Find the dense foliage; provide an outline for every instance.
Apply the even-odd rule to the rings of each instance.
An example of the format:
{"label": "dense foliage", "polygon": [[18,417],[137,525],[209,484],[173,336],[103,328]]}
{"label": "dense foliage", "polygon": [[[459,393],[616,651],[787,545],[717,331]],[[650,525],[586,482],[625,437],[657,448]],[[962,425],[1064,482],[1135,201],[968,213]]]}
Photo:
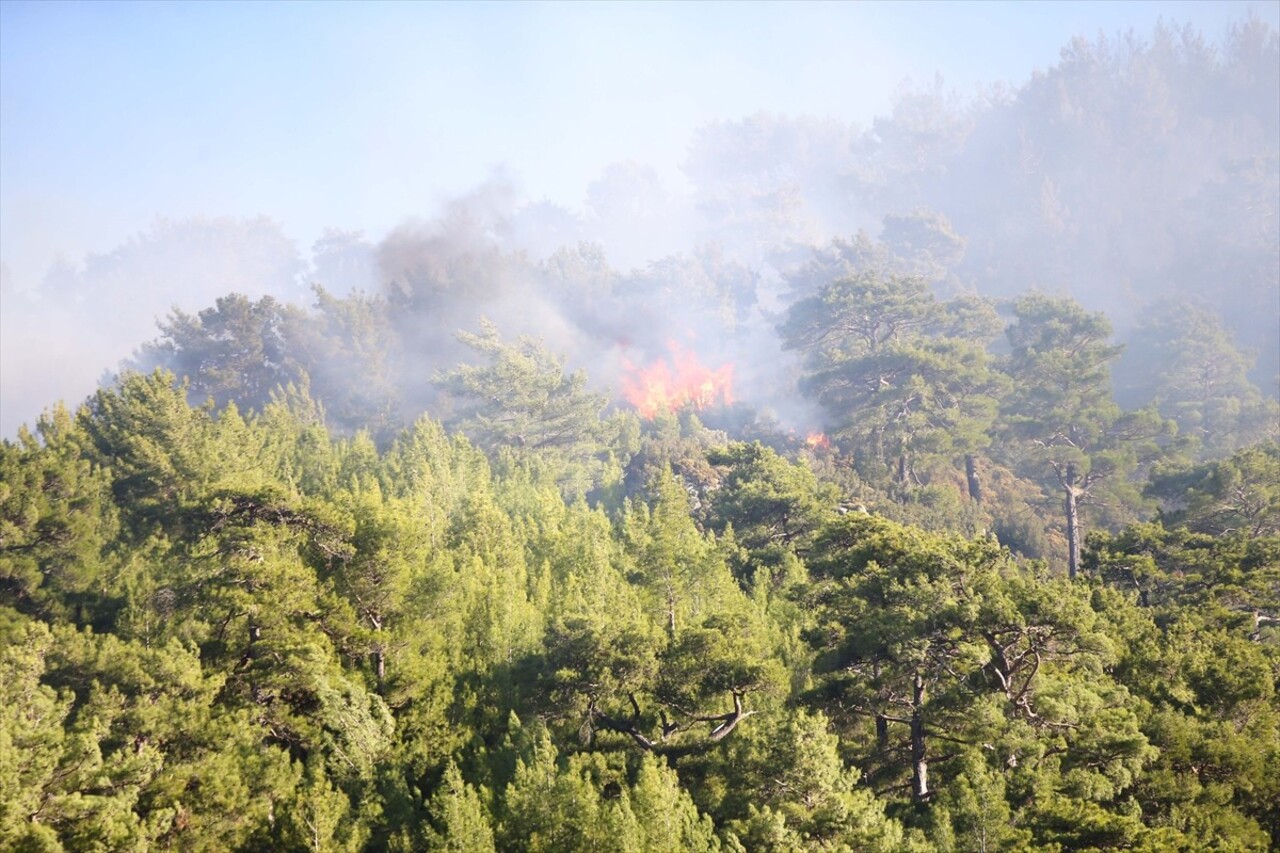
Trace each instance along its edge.
{"label": "dense foliage", "polygon": [[[536,261],[520,252],[396,234],[381,247],[382,291],[336,295],[317,285],[312,307],[229,293],[195,315],[176,311],[131,365],[75,410],[57,407],[0,449],[0,848],[22,851],[272,850],[1263,851],[1280,846],[1280,412],[1237,339],[1261,320],[1243,295],[1224,317],[1196,306],[1188,276],[1226,276],[1234,295],[1275,292],[1275,160],[1248,160],[1274,129],[1263,116],[1172,85],[1187,78],[1236,94],[1274,85],[1277,39],[1254,21],[1237,27],[1220,57],[1189,34],[1162,29],[1150,45],[1076,42],[1053,70],[970,115],[918,96],[843,148],[848,185],[892,209],[877,241],[863,233],[816,250],[788,237],[791,190],[816,197],[823,168],[784,173],[749,158],[754,137],[784,130],[765,117],[712,129],[691,154],[690,174],[726,236],[769,248],[759,268],[709,246],[622,274],[586,243]],[[1068,155],[1145,138],[1144,127],[1187,120],[1186,150],[1224,149],[1152,209],[1258,203],[1258,233],[1196,232],[1227,265],[1205,271],[1180,257],[1193,241],[1119,254],[1092,198],[1160,173],[1133,168],[1079,179]],[[663,351],[662,317],[699,317],[705,339],[777,356],[760,387],[806,405],[815,434],[795,435],[759,400],[637,415],[598,380],[620,364],[578,364],[604,340],[647,354]],[[1178,266],[1170,303],[1142,306],[1124,359],[1108,316],[1064,295],[1034,290],[1019,246],[1052,246],[1050,271],[1135,279]],[[979,162],[979,138],[1005,140],[998,167]],[[729,175],[703,154],[742,147]],[[733,208],[735,182],[755,187],[759,203]],[[982,207],[996,193],[1018,201],[1017,216]],[[1113,104],[1108,81],[1145,97]]]}
{"label": "dense foliage", "polygon": [[[790,460],[761,443],[732,442],[687,417],[609,429],[572,381],[533,383],[527,371],[559,367],[488,341],[494,371],[461,370],[441,380],[480,387],[513,371],[527,393],[511,400],[526,435],[545,435],[569,418],[589,420],[582,452],[564,453],[565,442],[493,443],[489,455],[425,417],[380,448],[363,433],[335,439],[306,391],[283,387],[258,415],[189,404],[170,374],[127,375],[73,413],[59,407],[0,451],[0,580],[4,702],[0,703],[0,842],[15,850],[271,849],[753,850],[1266,849],[1280,838],[1280,711],[1275,692],[1280,670],[1280,448],[1266,442],[1217,463],[1160,469],[1147,492],[1170,497],[1162,516],[1090,538],[1074,580],[1015,556],[992,535],[927,531],[874,514],[814,474],[833,459]],[[563,495],[573,469],[596,484],[590,500]],[[517,422],[476,411],[486,425]],[[955,501],[978,503],[958,482]]]}

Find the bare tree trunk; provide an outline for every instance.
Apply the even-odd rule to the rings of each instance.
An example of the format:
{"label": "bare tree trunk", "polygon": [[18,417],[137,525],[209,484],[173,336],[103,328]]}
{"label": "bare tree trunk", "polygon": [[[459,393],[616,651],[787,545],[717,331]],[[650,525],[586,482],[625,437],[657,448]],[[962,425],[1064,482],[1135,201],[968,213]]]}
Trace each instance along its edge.
{"label": "bare tree trunk", "polygon": [[982,503],[982,486],[980,476],[977,467],[977,457],[973,454],[966,454],[965,459],[965,466],[969,498],[976,503]]}
{"label": "bare tree trunk", "polygon": [[1069,463],[1066,467],[1066,475],[1063,482],[1064,490],[1064,507],[1066,518],[1066,529],[1068,545],[1068,562],[1069,578],[1074,579],[1079,571],[1081,559],[1080,526],[1078,502],[1079,492],[1077,485],[1077,472],[1074,463]]}
{"label": "bare tree trunk", "polygon": [[[236,667],[237,671],[252,664],[257,654],[256,644],[261,640],[262,628],[251,620],[247,627],[247,633],[248,643],[242,656]],[[251,677],[247,680],[250,692],[255,702],[260,702],[263,695],[258,686],[255,678]]]}
{"label": "bare tree trunk", "polygon": [[375,675],[378,693],[383,695],[385,683],[385,647],[383,641],[383,615],[371,610],[365,614],[375,633],[374,640],[370,653],[370,662]]}
{"label": "bare tree trunk", "polygon": [[717,721],[721,723],[713,729],[708,738],[711,743],[719,742],[729,735],[740,721],[754,714],[754,711],[745,711],[743,705],[743,695],[735,691],[732,695],[734,707],[733,712],[715,717],[705,718],[707,722]]}
{"label": "bare tree trunk", "polygon": [[925,689],[923,676],[919,672],[914,677],[912,714],[910,724],[910,730],[912,761],[912,782],[913,796],[917,802],[924,802],[929,798],[928,779],[928,766],[925,750],[925,738],[922,707],[925,699]]}
{"label": "bare tree trunk", "polygon": [[[877,713],[875,716],[875,725],[877,745],[878,750],[882,752],[888,749],[889,744],[888,725],[888,720],[883,714]],[[878,680],[881,676],[881,666],[878,660],[873,663],[873,677]]]}

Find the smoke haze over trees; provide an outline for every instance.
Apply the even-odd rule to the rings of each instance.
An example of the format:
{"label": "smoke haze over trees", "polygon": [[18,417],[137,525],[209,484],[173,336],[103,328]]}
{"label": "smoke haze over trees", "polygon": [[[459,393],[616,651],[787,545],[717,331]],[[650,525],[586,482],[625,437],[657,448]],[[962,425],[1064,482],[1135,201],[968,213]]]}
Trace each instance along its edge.
{"label": "smoke haze over trees", "polygon": [[[958,94],[943,77],[901,86],[880,114],[863,123],[797,110],[710,111],[684,140],[679,173],[635,150],[598,168],[577,200],[532,197],[501,167],[423,216],[326,222],[307,247],[267,215],[170,215],[115,247],[56,262],[38,281],[3,266],[0,440],[0,847],[17,849],[402,850],[1267,850],[1280,839],[1280,304],[1280,39],[1270,5],[1213,33],[1164,20],[1150,30],[1079,35],[1028,76]],[[601,74],[596,88],[623,101],[665,72],[636,60],[636,82]],[[335,115],[333,134],[370,159],[403,142],[364,138]],[[694,13],[617,5],[623,23]],[[531,23],[560,8],[494,6]],[[463,114],[434,78],[419,84]],[[801,3],[795,16],[813,26],[823,13]],[[580,128],[557,113],[564,147]],[[353,83],[328,77],[337,104]]]}
{"label": "smoke haze over trees", "polygon": [[[49,402],[40,391],[61,374],[103,369],[145,340],[172,305],[193,313],[230,291],[306,306],[312,283],[341,298],[355,290],[389,302],[407,352],[430,361],[417,380],[448,364],[452,334],[486,316],[507,335],[534,334],[616,390],[621,358],[650,358],[669,340],[696,342],[707,360],[734,361],[741,399],[790,409],[773,325],[798,286],[796,272],[863,233],[904,270],[927,277],[942,294],[971,293],[1005,299],[1032,289],[1069,296],[1112,317],[1122,343],[1130,340],[1156,301],[1175,299],[1216,316],[1232,344],[1250,357],[1249,378],[1274,397],[1280,361],[1277,198],[1280,187],[1276,32],[1257,18],[1238,21],[1218,44],[1190,28],[1163,23],[1152,33],[1076,38],[1054,63],[1016,86],[996,86],[970,98],[949,91],[943,79],[899,90],[890,113],[865,126],[764,113],[704,125],[690,141],[683,167],[691,193],[664,186],[656,171],[638,162],[612,164],[590,187],[580,210],[522,201],[514,184],[499,175],[428,219],[405,223],[375,242],[355,232],[330,229],[304,253],[272,221],[199,218],[161,221],[117,249],[52,268],[37,287],[5,277],[5,432],[10,433]],[[35,337],[50,328],[69,330],[60,353],[45,364],[31,358]],[[411,412],[425,400],[422,388],[400,387]]]}

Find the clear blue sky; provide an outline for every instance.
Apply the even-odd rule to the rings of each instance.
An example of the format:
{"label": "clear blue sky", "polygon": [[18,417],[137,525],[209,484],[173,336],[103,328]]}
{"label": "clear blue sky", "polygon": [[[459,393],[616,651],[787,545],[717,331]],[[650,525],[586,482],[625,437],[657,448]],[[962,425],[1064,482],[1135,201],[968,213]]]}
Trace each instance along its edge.
{"label": "clear blue sky", "polygon": [[1157,19],[1193,23],[1213,40],[1249,10],[1280,27],[1280,2],[1153,2],[637,3],[89,3],[4,1],[0,3],[0,253],[11,288],[33,287],[58,251],[71,260],[114,247],[157,218],[196,215],[271,216],[306,250],[325,225],[363,230],[375,238],[407,216],[430,214],[441,199],[476,185],[497,169],[506,170],[527,197],[578,205],[588,184],[610,162],[632,159],[652,164],[673,187],[692,131],[708,119],[741,117],[762,110],[865,122],[888,109],[894,88],[908,77],[924,82],[938,73],[963,95],[982,83],[1023,81],[1034,69],[1051,65],[1072,35],[1151,30]]}

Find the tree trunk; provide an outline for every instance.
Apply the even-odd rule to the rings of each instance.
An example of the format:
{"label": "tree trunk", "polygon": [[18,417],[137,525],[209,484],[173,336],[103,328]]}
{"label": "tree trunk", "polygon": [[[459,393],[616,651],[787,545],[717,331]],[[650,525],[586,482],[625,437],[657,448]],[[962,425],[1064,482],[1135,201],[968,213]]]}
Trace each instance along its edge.
{"label": "tree trunk", "polygon": [[1066,529],[1068,545],[1068,562],[1069,578],[1073,579],[1078,575],[1081,558],[1080,527],[1078,505],[1077,472],[1074,463],[1069,463],[1066,467],[1066,475],[1063,482],[1064,490],[1064,507],[1066,518]]}
{"label": "tree trunk", "polygon": [[[256,644],[260,641],[262,630],[260,626],[251,621],[247,627],[247,636],[248,642],[236,669],[238,670],[249,665],[255,658],[257,653]],[[251,691],[257,701],[259,692],[252,679],[250,685]]]}
{"label": "tree trunk", "polygon": [[709,736],[709,741],[713,743],[719,742],[729,735],[740,721],[754,714],[754,711],[744,711],[742,694],[735,691],[732,695],[734,710],[728,714],[706,719],[709,722],[719,720],[720,724],[713,729]]}
{"label": "tree trunk", "polygon": [[973,454],[966,454],[965,459],[965,466],[969,498],[976,503],[982,503],[982,486],[979,473],[977,467],[977,457]]}
{"label": "tree trunk", "polygon": [[914,799],[918,802],[927,801],[929,797],[928,780],[928,765],[925,753],[925,738],[922,707],[925,699],[925,687],[922,675],[917,673],[914,680],[913,691],[913,702],[910,729],[912,764],[912,786]]}
{"label": "tree trunk", "polygon": [[[877,713],[875,716],[875,725],[877,745],[878,750],[882,753],[889,748],[888,720],[883,714]],[[881,666],[878,660],[873,663],[873,676],[877,681],[881,676]]]}
{"label": "tree trunk", "polygon": [[373,646],[370,652],[370,661],[376,678],[377,690],[380,695],[384,692],[385,678],[385,649],[382,636],[383,618],[378,612],[367,612],[366,615],[375,633]]}

